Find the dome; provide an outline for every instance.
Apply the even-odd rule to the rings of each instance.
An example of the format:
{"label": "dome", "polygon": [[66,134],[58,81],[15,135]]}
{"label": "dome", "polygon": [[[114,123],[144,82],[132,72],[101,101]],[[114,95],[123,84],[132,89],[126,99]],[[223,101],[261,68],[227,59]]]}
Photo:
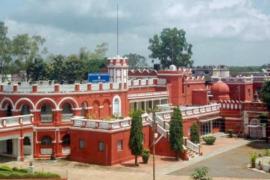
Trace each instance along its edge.
{"label": "dome", "polygon": [[219,81],[213,84],[211,88],[211,92],[215,100],[226,100],[230,99],[229,94],[230,90],[228,85],[220,80]]}
{"label": "dome", "polygon": [[177,67],[176,66],[172,64],[172,65],[169,66],[169,69],[172,71],[176,71],[177,69]]}

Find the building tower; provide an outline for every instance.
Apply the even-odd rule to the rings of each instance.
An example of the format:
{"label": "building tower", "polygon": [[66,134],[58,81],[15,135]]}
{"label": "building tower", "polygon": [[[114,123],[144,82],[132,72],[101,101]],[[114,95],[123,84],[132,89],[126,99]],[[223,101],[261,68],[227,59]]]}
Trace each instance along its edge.
{"label": "building tower", "polygon": [[120,56],[116,56],[118,57],[109,58],[108,61],[108,70],[110,78],[110,81],[114,83],[127,83],[128,81],[128,65],[127,58],[122,57]]}

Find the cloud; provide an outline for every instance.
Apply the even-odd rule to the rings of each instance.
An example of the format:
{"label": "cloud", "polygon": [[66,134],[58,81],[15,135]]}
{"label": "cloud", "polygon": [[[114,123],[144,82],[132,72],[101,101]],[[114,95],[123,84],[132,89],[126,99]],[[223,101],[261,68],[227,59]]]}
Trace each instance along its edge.
{"label": "cloud", "polygon": [[[270,38],[270,12],[266,10],[265,6],[270,6],[269,2],[262,0],[262,4],[255,0],[161,0],[157,1],[153,0],[119,0],[119,6],[120,49],[122,54],[132,52],[136,52],[148,56],[149,52],[147,48],[148,44],[148,39],[166,27],[176,27],[185,29],[188,39],[194,46],[194,58],[201,63],[219,63],[228,62],[235,63],[237,58],[244,58],[236,50],[229,60],[221,56],[228,53],[228,44],[239,50],[239,45],[249,52],[252,46],[254,54],[260,53],[262,63],[267,62],[267,55],[270,56],[270,53],[262,53],[262,50],[269,51],[261,45],[269,44]],[[79,48],[84,46],[93,49],[97,43],[105,42],[109,43],[109,50],[108,55],[115,55],[116,39],[116,1],[108,0],[75,0],[45,0],[28,0],[22,6],[5,17],[10,30],[11,35],[23,32],[33,34],[39,34],[43,36],[47,39],[47,45],[51,52],[67,53],[75,53]],[[246,56],[250,63],[253,63],[251,56]],[[213,49],[218,53],[212,53]],[[244,52],[242,48],[239,52]],[[214,47],[220,47],[220,50]],[[220,57],[217,61],[218,54]],[[205,51],[209,48],[209,52]]]}

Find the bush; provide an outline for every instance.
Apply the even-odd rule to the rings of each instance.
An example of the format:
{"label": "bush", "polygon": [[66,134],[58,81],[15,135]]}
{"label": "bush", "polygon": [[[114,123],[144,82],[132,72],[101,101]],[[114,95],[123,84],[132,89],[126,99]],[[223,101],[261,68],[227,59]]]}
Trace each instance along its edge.
{"label": "bush", "polygon": [[208,136],[204,136],[203,139],[207,145],[213,145],[216,139],[216,137],[210,135]]}
{"label": "bush", "polygon": [[192,142],[197,144],[200,143],[199,127],[196,123],[193,123],[190,129],[190,139]]}
{"label": "bush", "polygon": [[12,170],[9,166],[3,165],[1,166],[0,167],[0,171],[12,171]]}
{"label": "bush", "polygon": [[192,174],[193,175],[191,175],[194,180],[211,180],[210,176],[209,178],[208,175],[208,168],[206,167],[202,167],[200,168],[196,168]]}
{"label": "bush", "polygon": [[270,156],[270,150],[268,149],[266,149],[264,155],[265,156]]}
{"label": "bush", "polygon": [[147,164],[149,159],[150,153],[148,149],[144,149],[142,153],[142,158],[144,163]]}
{"label": "bush", "polygon": [[250,156],[250,162],[251,168],[255,168],[256,167],[256,163],[257,155],[256,153],[252,153]]}

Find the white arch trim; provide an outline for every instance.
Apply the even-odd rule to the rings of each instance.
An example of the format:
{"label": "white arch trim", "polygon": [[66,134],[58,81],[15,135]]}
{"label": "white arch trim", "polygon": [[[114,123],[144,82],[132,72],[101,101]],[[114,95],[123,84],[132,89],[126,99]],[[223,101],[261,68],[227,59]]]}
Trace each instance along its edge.
{"label": "white arch trim", "polygon": [[67,100],[70,100],[74,102],[76,107],[72,107],[73,109],[78,108],[80,108],[78,103],[74,98],[70,97],[66,97],[62,99],[61,100],[58,104],[59,109],[60,108],[63,102]]}
{"label": "white arch trim", "polygon": [[[31,104],[33,109],[31,110],[34,111],[36,110],[36,108],[33,102],[28,98],[20,98],[20,99],[16,101],[14,108],[16,108],[18,104],[22,101],[26,101],[30,103]],[[20,109],[15,109],[18,110]]]}
{"label": "white arch trim", "polygon": [[6,97],[4,98],[3,98],[0,104],[0,108],[3,110],[2,106],[4,102],[5,100],[6,102],[6,100],[10,102],[12,106],[12,109],[16,108],[15,107],[13,101],[10,99],[12,98]]}
{"label": "white arch trim", "polygon": [[[119,95],[115,95],[113,98],[112,103],[112,111],[113,115],[121,116],[122,114],[122,113],[121,109],[122,111],[121,106],[121,99]],[[119,108],[118,110],[116,106],[115,103],[116,100],[120,101],[119,102],[119,107],[118,108]]]}
{"label": "white arch trim", "polygon": [[[47,100],[51,102],[55,105],[56,110],[59,110],[59,108],[55,101],[53,99],[49,98],[43,98],[39,100],[36,104],[35,109],[37,110],[38,105],[43,101]],[[53,107],[53,109],[54,109],[54,108]]]}

